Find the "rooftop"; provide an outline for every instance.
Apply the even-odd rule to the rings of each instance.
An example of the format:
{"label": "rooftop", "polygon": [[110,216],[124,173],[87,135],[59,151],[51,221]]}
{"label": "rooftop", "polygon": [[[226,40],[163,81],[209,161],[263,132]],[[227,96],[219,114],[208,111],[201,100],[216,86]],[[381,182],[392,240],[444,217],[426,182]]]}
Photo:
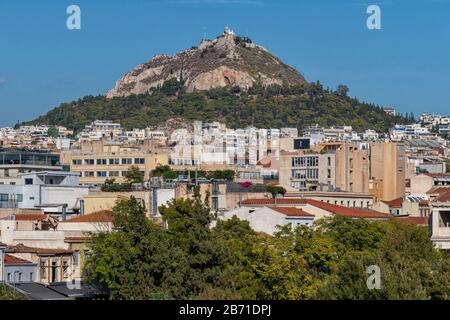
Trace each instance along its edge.
{"label": "rooftop", "polygon": [[386,204],[390,207],[395,208],[402,208],[403,202],[403,197],[401,197],[396,199],[388,201],[381,201]]}
{"label": "rooftop", "polygon": [[18,258],[8,254],[6,254],[5,257],[5,265],[19,265],[32,264],[36,264],[32,262],[24,259]]}
{"label": "rooftop", "polygon": [[304,210],[292,207],[267,207],[270,208],[272,210],[276,211],[289,217],[314,217],[314,215],[306,212]]}
{"label": "rooftop", "polygon": [[79,216],[62,222],[63,223],[111,223],[113,220],[113,213],[112,211],[104,210],[105,211],[101,211],[86,215]]}
{"label": "rooftop", "polygon": [[17,244],[19,245],[12,246],[8,246],[6,250],[7,253],[34,253],[38,255],[49,255],[68,254],[72,254],[73,252],[72,250],[55,248],[57,249],[29,247],[22,244]]}
{"label": "rooftop", "polygon": [[311,199],[297,198],[280,198],[276,200],[276,204],[274,199],[249,199],[242,202],[243,205],[248,206],[257,205],[261,206],[263,205],[267,206],[282,205],[305,205],[307,204],[335,214],[352,218],[358,218],[381,219],[388,219],[392,217],[390,215],[367,209],[359,208],[350,208],[342,206],[331,204],[316,200]]}

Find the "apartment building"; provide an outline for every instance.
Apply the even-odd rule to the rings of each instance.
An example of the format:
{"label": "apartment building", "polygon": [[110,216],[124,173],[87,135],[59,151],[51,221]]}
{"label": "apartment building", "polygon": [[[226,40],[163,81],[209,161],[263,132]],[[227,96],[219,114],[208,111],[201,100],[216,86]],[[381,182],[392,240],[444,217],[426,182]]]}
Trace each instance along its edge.
{"label": "apartment building", "polygon": [[405,185],[406,165],[405,145],[402,143],[386,142],[377,142],[370,145],[370,171],[369,192],[374,195],[376,201],[389,201],[404,196],[406,184]]}
{"label": "apartment building", "polygon": [[355,143],[345,143],[347,142],[341,144],[340,148],[336,152],[336,182],[335,186],[342,191],[350,192],[365,193],[369,193],[369,150],[361,148]]}
{"label": "apartment building", "polygon": [[9,184],[19,184],[21,180],[20,174],[25,173],[43,171],[62,171],[63,167],[60,163],[60,158],[59,154],[45,151],[35,151],[23,149],[0,149],[0,185]]}
{"label": "apartment building", "polygon": [[99,185],[104,184],[105,180],[109,178],[114,178],[119,183],[126,181],[124,176],[131,166],[137,166],[144,174],[145,181],[149,179],[151,171],[159,165],[167,165],[169,161],[168,151],[161,150],[148,151],[130,147],[126,148],[118,148],[100,152],[85,152],[78,150],[74,150],[64,155],[64,161],[68,161],[72,172],[80,173],[80,183],[84,185]]}
{"label": "apartment building", "polygon": [[299,151],[287,152],[281,152],[280,155],[279,181],[282,186],[289,190],[302,191],[324,191],[333,189],[336,181],[335,164],[335,154],[327,153],[323,154],[298,150]]}

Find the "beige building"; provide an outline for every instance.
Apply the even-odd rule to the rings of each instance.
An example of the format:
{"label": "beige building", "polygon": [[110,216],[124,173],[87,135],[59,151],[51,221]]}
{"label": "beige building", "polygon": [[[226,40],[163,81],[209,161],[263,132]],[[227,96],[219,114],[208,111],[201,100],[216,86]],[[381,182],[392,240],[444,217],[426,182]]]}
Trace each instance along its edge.
{"label": "beige building", "polygon": [[336,152],[336,188],[338,188],[342,191],[350,192],[367,193],[369,192],[369,154],[368,150],[362,150],[358,148],[357,144],[353,143],[342,143],[341,147]]}
{"label": "beige building", "polygon": [[424,173],[426,174],[421,174],[411,177],[411,194],[416,195],[423,195],[427,193],[431,189],[435,187],[450,187],[450,174],[434,174]]}
{"label": "beige building", "polygon": [[295,191],[326,191],[333,188],[335,185],[336,180],[335,171],[335,154],[329,153],[304,152],[299,150],[300,151],[286,152],[281,152],[280,155],[279,180],[280,184],[288,190]]}
{"label": "beige building", "polygon": [[104,146],[103,151],[97,152],[90,152],[77,150],[73,150],[63,153],[61,160],[69,164],[72,172],[78,172],[80,175],[80,183],[86,185],[100,185],[104,183],[106,179],[114,178],[119,183],[126,181],[124,176],[131,166],[137,166],[144,174],[145,181],[149,179],[151,171],[159,165],[167,165],[169,162],[169,153],[164,149],[155,149],[150,151],[146,151],[136,147],[108,146]]}
{"label": "beige building", "polygon": [[382,200],[387,201],[396,199],[405,195],[405,174],[406,168],[405,151],[405,147],[403,143],[396,143],[390,142],[388,143],[378,142],[371,144],[370,150],[370,175],[369,190],[374,196],[376,201]]}

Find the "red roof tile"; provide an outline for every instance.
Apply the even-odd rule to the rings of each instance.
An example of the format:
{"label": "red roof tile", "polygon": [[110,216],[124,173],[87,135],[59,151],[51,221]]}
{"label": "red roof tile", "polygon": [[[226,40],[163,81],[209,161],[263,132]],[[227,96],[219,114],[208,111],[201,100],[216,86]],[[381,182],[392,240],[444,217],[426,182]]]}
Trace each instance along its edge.
{"label": "red roof tile", "polygon": [[336,214],[352,218],[358,218],[389,219],[391,216],[387,214],[377,212],[372,210],[360,208],[350,208],[327,203],[311,199],[307,199],[308,204],[309,204],[330,212]]}
{"label": "red roof tile", "polygon": [[66,237],[65,240],[67,242],[76,242],[89,240],[89,237]]}
{"label": "red roof tile", "polygon": [[381,201],[386,204],[390,207],[395,208],[402,208],[403,201],[403,197],[401,197],[396,199],[388,201]]}
{"label": "red roof tile", "polygon": [[424,174],[433,178],[450,178],[450,174],[446,174],[442,173],[438,174],[426,173]]}
{"label": "red roof tile", "polygon": [[7,247],[6,252],[9,253],[34,253],[39,255],[43,255],[64,254],[72,254],[73,252],[72,250],[64,249],[58,249],[60,248],[55,249],[43,248],[29,247],[22,244],[17,244],[19,245],[11,246]]}
{"label": "red roof tile", "polygon": [[313,217],[315,216],[311,214],[304,211],[304,210],[293,207],[267,207],[270,208],[270,209],[291,217]]}
{"label": "red roof tile", "polygon": [[7,254],[6,256],[5,254],[5,265],[19,265],[28,264],[32,264],[34,263],[27,260],[15,257]]}
{"label": "red roof tile", "polygon": [[450,202],[450,188],[448,191],[439,195],[434,201],[435,202]]}
{"label": "red roof tile", "polygon": [[109,223],[113,221],[113,213],[112,211],[104,210],[105,211],[101,211],[86,215],[76,217],[62,222],[63,223]]}
{"label": "red roof tile", "polygon": [[15,220],[18,221],[42,221],[46,219],[47,217],[47,215],[43,214],[16,214],[15,216]]}
{"label": "red roof tile", "polygon": [[[316,200],[311,199],[297,198],[278,198],[277,201],[277,205],[298,205],[309,204],[332,213],[353,218],[358,218],[389,219],[390,215],[377,212],[372,210],[360,208],[349,208],[342,206],[327,203]],[[273,206],[275,204],[274,199],[247,199],[241,203],[246,206],[251,206],[253,205],[258,206],[269,205]]]}
{"label": "red roof tile", "polygon": [[439,186],[441,187],[434,187],[430,189],[430,190],[426,192],[427,194],[432,195],[446,193],[450,190],[450,187],[445,187]]}
{"label": "red roof tile", "polygon": [[398,217],[394,217],[394,219],[397,219],[405,222],[411,224],[419,225],[424,226],[428,226],[429,224],[429,217],[418,217],[404,216],[400,216]]}
{"label": "red roof tile", "polygon": [[[248,199],[243,201],[242,204],[245,205],[249,206],[254,205],[275,205],[275,201],[274,199],[270,199],[266,198],[268,199]],[[277,199],[276,200],[276,204],[279,205],[291,205],[302,204],[306,204],[306,199],[298,198],[279,198]]]}

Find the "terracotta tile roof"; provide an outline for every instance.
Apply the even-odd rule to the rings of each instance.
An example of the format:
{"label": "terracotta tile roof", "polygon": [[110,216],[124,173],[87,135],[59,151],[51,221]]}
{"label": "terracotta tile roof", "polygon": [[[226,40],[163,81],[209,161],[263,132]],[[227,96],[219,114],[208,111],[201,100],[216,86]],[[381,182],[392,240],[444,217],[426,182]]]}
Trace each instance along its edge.
{"label": "terracotta tile roof", "polygon": [[43,214],[16,214],[15,216],[15,220],[18,221],[42,221],[46,219],[47,217],[47,215]]}
{"label": "terracotta tile roof", "polygon": [[386,204],[390,207],[395,208],[402,208],[403,201],[403,197],[401,197],[396,199],[388,201],[381,201]]}
{"label": "terracotta tile roof", "polygon": [[[261,205],[259,206],[268,205],[275,205],[275,200],[273,199],[265,198],[263,199],[248,199],[243,201],[242,204],[245,205],[249,206],[254,205]],[[280,198],[276,200],[276,204],[279,205],[291,205],[302,204],[306,204],[306,199],[298,198]]]}
{"label": "terracotta tile roof", "polygon": [[448,191],[439,195],[434,201],[435,202],[450,202],[450,188]]}
{"label": "terracotta tile roof", "polygon": [[390,215],[371,210],[367,209],[359,208],[350,208],[342,206],[327,203],[315,200],[307,199],[308,204],[312,205],[335,214],[352,218],[357,218],[388,219],[392,217]]}
{"label": "terracotta tile roof", "polygon": [[430,195],[434,194],[440,194],[448,192],[450,189],[450,187],[446,187],[440,186],[438,187],[434,187],[430,189],[430,190],[425,193]]}
{"label": "terracotta tile roof", "polygon": [[394,219],[397,219],[405,222],[411,224],[419,225],[424,226],[428,226],[430,218],[428,217],[420,217],[402,216],[397,216],[399,217],[394,217]]}
{"label": "terracotta tile roof", "polygon": [[6,256],[5,254],[5,265],[17,265],[30,264],[34,264],[33,262],[23,259],[12,256],[7,254]]}
{"label": "terracotta tile roof", "polygon": [[433,178],[450,178],[450,174],[446,174],[442,173],[438,174],[426,173],[424,174],[426,175]]}
{"label": "terracotta tile roof", "polygon": [[81,242],[91,239],[88,237],[84,237],[80,236],[82,237],[67,237],[65,238],[65,242]]}
{"label": "terracotta tile roof", "polygon": [[[391,216],[387,214],[380,213],[372,210],[360,208],[349,208],[342,206],[327,203],[316,200],[311,199],[297,198],[278,198],[277,201],[277,205],[293,205],[291,206],[308,204],[314,206],[332,213],[353,218],[358,218],[389,219]],[[241,202],[245,206],[274,206],[274,199],[248,199]]]}
{"label": "terracotta tile roof", "polygon": [[55,248],[57,249],[29,247],[22,244],[19,244],[15,246],[8,246],[6,250],[7,253],[34,253],[38,255],[45,255],[64,254],[72,254],[73,252],[72,250]]}
{"label": "terracotta tile roof", "polygon": [[113,221],[113,213],[112,211],[104,210],[105,211],[101,211],[86,215],[76,217],[62,222],[63,223],[108,223]]}
{"label": "terracotta tile roof", "polygon": [[314,217],[314,215],[306,212],[304,210],[293,207],[267,207],[270,208],[272,210],[276,211],[290,217]]}

